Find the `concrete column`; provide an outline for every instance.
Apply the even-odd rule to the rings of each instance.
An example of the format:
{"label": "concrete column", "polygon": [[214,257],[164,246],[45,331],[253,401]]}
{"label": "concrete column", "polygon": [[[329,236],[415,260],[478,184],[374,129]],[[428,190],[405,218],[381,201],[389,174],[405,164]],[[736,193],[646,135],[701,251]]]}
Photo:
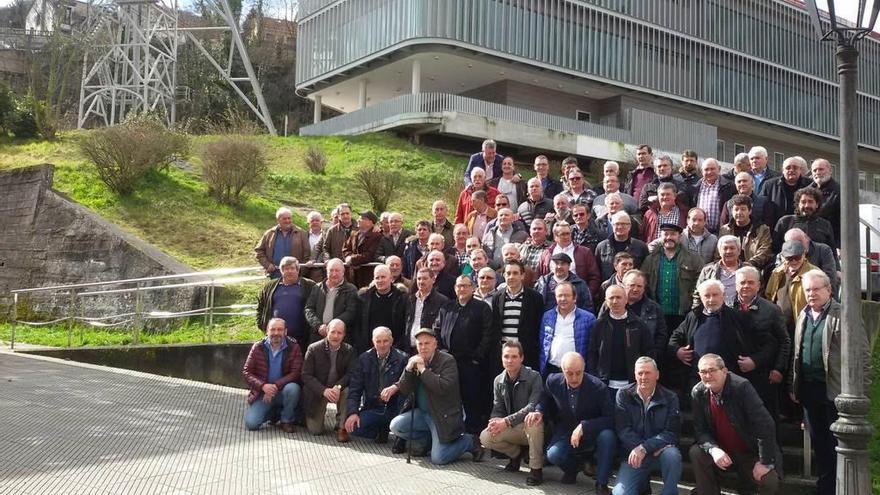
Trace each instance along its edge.
{"label": "concrete column", "polygon": [[365,108],[367,103],[367,80],[362,78],[359,82],[359,99],[358,108],[361,109]]}
{"label": "concrete column", "polygon": [[315,94],[314,97],[314,106],[313,123],[320,123],[322,115],[322,96]]}
{"label": "concrete column", "polygon": [[421,72],[421,64],[419,59],[414,59],[412,66],[412,94],[420,94]]}

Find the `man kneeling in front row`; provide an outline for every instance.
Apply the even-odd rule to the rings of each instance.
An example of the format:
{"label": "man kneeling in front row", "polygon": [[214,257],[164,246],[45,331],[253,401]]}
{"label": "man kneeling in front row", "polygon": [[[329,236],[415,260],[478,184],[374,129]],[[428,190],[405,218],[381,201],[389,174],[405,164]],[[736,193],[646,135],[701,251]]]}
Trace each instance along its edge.
{"label": "man kneeling in front row", "polygon": [[484,448],[494,450],[510,457],[510,461],[506,467],[505,471],[518,472],[520,468],[523,446],[528,446],[530,473],[526,480],[527,485],[533,486],[541,484],[543,480],[543,457],[544,425],[539,423],[526,426],[524,422],[526,416],[535,410],[542,396],[543,386],[540,373],[523,365],[524,354],[522,345],[516,341],[508,340],[502,347],[502,363],[505,370],[493,380],[494,402],[488,426],[480,433],[480,440]]}
{"label": "man kneeling in front row", "polygon": [[418,454],[425,453],[430,445],[431,462],[440,465],[451,463],[467,452],[471,453],[475,461],[481,461],[485,451],[473,436],[464,432],[463,414],[457,366],[454,358],[447,353],[437,350],[437,338],[430,328],[420,328],[415,334],[417,354],[410,358],[398,383],[400,393],[406,395],[413,394],[415,400],[410,399],[403,412],[392,420],[390,428],[394,435],[412,443],[409,447]]}
{"label": "man kneeling in front row", "polygon": [[358,359],[358,364],[351,376],[349,389],[347,410],[349,415],[345,422],[345,428],[348,433],[361,437],[374,438],[377,444],[387,442],[390,422],[399,412],[401,404],[396,383],[402,373],[407,361],[407,354],[392,346],[393,342],[392,332],[388,327],[380,326],[373,330],[372,335],[373,348],[361,354]]}
{"label": "man kneeling in front row", "polygon": [[249,404],[245,413],[245,427],[250,430],[257,430],[267,421],[280,418],[280,428],[287,433],[292,433],[295,429],[293,424],[295,411],[300,395],[300,386],[295,382],[300,379],[303,362],[303,357],[299,346],[295,339],[288,337],[285,320],[278,318],[271,318],[266,326],[266,337],[253,344],[242,370],[242,374],[250,390],[247,400]]}

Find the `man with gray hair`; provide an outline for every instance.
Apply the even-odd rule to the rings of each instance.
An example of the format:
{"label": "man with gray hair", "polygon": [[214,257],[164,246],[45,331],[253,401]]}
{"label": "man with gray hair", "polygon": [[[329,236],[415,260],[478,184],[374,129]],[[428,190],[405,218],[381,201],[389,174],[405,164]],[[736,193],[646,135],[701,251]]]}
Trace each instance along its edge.
{"label": "man with gray hair", "polygon": [[372,330],[378,327],[392,327],[395,320],[395,312],[403,310],[399,307],[403,298],[403,292],[393,284],[390,268],[386,265],[378,265],[373,270],[373,280],[370,286],[361,289],[358,294],[359,302],[359,315],[357,328],[349,340],[359,354],[365,352],[370,349],[371,342],[370,337]]}
{"label": "man with gray hair", "polygon": [[[832,297],[839,300],[837,295],[840,282],[840,278],[839,274],[840,266],[839,260],[832,248],[826,244],[812,241],[808,235],[802,230],[798,228],[792,228],[785,233],[784,237],[784,241],[799,241],[804,247],[807,261],[811,264],[822,270],[828,276],[831,281],[832,287]],[[784,257],[780,254],[775,261],[775,266],[780,266],[785,262]]]}
{"label": "man with gray hair", "polygon": [[734,188],[732,183],[726,179],[720,177],[720,166],[717,160],[713,158],[708,158],[703,161],[702,168],[702,177],[696,185],[693,194],[696,206],[702,209],[706,214],[706,229],[713,233],[717,233],[720,226],[720,215],[722,206],[734,195]]}
{"label": "man with gray hair", "polygon": [[309,343],[316,342],[326,337],[328,324],[332,319],[341,319],[347,327],[352,327],[356,324],[357,306],[357,290],[354,285],[344,280],[344,266],[341,260],[335,258],[328,261],[325,266],[327,275],[326,280],[317,285],[312,291],[306,303],[305,316],[310,328]]}
{"label": "man with gray hair", "polygon": [[514,213],[508,208],[504,208],[497,212],[497,224],[486,231],[482,239],[483,248],[486,252],[490,260],[490,266],[495,269],[499,268],[502,264],[502,255],[501,250],[504,244],[509,243],[520,243],[525,241],[528,237],[528,233],[518,227],[518,224],[514,222]]}
{"label": "man with gray hair", "polygon": [[306,218],[308,225],[307,230],[310,254],[308,259],[303,259],[302,262],[305,265],[302,270],[302,275],[316,282],[321,282],[324,278],[324,271],[322,267],[311,267],[313,263],[322,262],[321,243],[324,234],[323,229],[323,218],[320,212],[316,211],[312,211],[307,214]]}
{"label": "man with gray hair", "polygon": [[822,196],[821,207],[819,208],[818,215],[826,219],[832,225],[835,239],[839,242],[840,238],[841,201],[840,184],[834,179],[831,165],[828,160],[820,158],[813,161],[811,165],[811,171],[813,182],[808,186],[818,189]]}
{"label": "man with gray hair", "polygon": [[702,282],[698,287],[701,305],[689,312],[682,323],[673,332],[670,338],[668,349],[670,354],[674,355],[686,366],[691,369],[691,378],[696,379],[696,363],[705,354],[718,354],[732,364],[732,371],[746,378],[751,378],[754,371],[759,368],[767,369],[775,357],[777,345],[776,340],[763,328],[755,328],[746,314],[735,310],[724,304],[724,283],[714,278]]}
{"label": "man with gray hair", "polygon": [[807,301],[806,307],[800,312],[795,326],[792,368],[789,377],[789,389],[792,400],[802,405],[817,459],[818,471],[817,489],[820,495],[835,494],[836,452],[837,441],[831,431],[831,427],[839,415],[834,400],[841,394],[842,366],[861,367],[864,390],[869,390],[870,378],[870,346],[865,332],[849,332],[856,355],[842,356],[841,340],[843,331],[841,317],[841,305],[831,297],[831,283],[826,274],[819,269],[812,269],[802,275],[802,288]]}
{"label": "man with gray hair", "polygon": [[795,192],[810,185],[810,180],[805,176],[807,164],[801,156],[793,156],[785,159],[783,163],[783,176],[765,179],[760,190],[755,188],[756,194],[766,198],[765,208],[770,210],[765,222],[771,229],[782,216],[793,214],[796,206],[794,200]]}
{"label": "man with gray hair", "polygon": [[772,259],[772,249],[771,233],[769,227],[761,223],[753,214],[753,203],[751,197],[743,194],[738,194],[733,196],[729,202],[732,212],[731,221],[720,228],[719,234],[723,237],[730,235],[734,236],[741,242],[741,248],[739,256],[740,260],[761,270],[765,268]]}
{"label": "man with gray hair", "polygon": [[544,196],[541,180],[537,177],[532,177],[527,184],[527,195],[520,203],[517,209],[517,213],[519,217],[526,225],[530,226],[533,219],[543,219],[549,213],[553,212],[553,206],[552,201]]}
{"label": "man with gray hair", "polygon": [[305,420],[308,431],[314,435],[320,435],[323,431],[327,406],[330,402],[336,404],[336,440],[341,443],[349,442],[349,435],[343,425],[346,415],[347,397],[351,375],[356,365],[357,356],[352,346],[344,342],[346,330],[346,325],[342,320],[334,319],[328,323],[326,337],[308,346],[303,363],[302,374]]}
{"label": "man with gray hair", "polygon": [[749,159],[751,166],[750,172],[754,179],[755,186],[755,190],[761,191],[762,182],[780,176],[780,172],[773,170],[768,167],[768,151],[762,146],[753,146],[749,152]]}
{"label": "man with gray hair", "polygon": [[311,250],[308,236],[305,231],[293,224],[291,209],[282,206],[276,212],[277,225],[269,229],[264,233],[254,249],[257,260],[271,278],[279,278],[281,274],[277,267],[283,257],[292,256],[299,260],[310,260]]}
{"label": "man with gray hair", "polygon": [[305,307],[311,293],[316,286],[315,282],[301,276],[299,263],[296,258],[288,256],[281,259],[279,264],[281,277],[270,281],[265,285],[258,296],[256,313],[257,327],[265,332],[268,321],[274,317],[283,318],[286,324],[287,335],[301,342],[307,342],[309,334],[307,322],[305,316]]}
{"label": "man with gray hair", "polygon": [[[711,279],[718,280],[723,284],[724,290],[724,300],[726,305],[732,305],[736,297],[735,278],[736,271],[744,265],[740,258],[741,246],[739,239],[732,235],[724,235],[718,241],[718,252],[720,259],[713,263],[708,264],[703,267],[697,280],[697,287],[705,281]],[[695,289],[693,297],[693,307],[699,306],[700,302],[700,297]]]}
{"label": "man with gray hair", "polygon": [[605,199],[609,194],[618,193],[623,203],[623,207],[625,211],[630,214],[635,214],[639,211],[636,199],[630,195],[620,190],[620,182],[617,176],[612,175],[608,175],[603,178],[603,194],[596,196],[592,202],[593,214],[596,218],[603,216],[607,211],[605,204]]}
{"label": "man with gray hair", "polygon": [[343,247],[346,242],[357,229],[357,224],[353,221],[351,204],[346,203],[341,203],[337,207],[339,222],[331,227],[324,233],[324,237],[317,247],[322,254],[321,259],[324,261],[335,258],[344,259],[343,251]]}
{"label": "man with gray hair", "polygon": [[486,180],[502,176],[502,163],[505,157],[497,153],[497,145],[495,141],[491,139],[485,139],[482,144],[482,151],[471,155],[467,166],[464,172],[464,183],[466,188],[472,184],[471,177],[471,173],[474,168],[482,168],[486,173]]}
{"label": "man with gray hair", "polygon": [[346,409],[349,414],[344,423],[345,430],[352,435],[373,439],[378,443],[387,443],[390,421],[399,413],[402,402],[396,382],[403,372],[408,356],[400,350],[393,347],[393,337],[391,329],[386,326],[377,326],[372,331],[372,348],[360,354],[351,375]]}
{"label": "man with gray hair", "polygon": [[675,187],[676,200],[682,206],[687,208],[688,202],[684,181],[674,175],[674,166],[672,158],[668,155],[664,154],[654,159],[654,167],[656,175],[652,181],[644,186],[638,199],[639,211],[644,212],[648,210],[654,202],[658,200],[657,195],[657,190],[661,183],[670,183]]}
{"label": "man with gray hair", "polygon": [[701,494],[720,494],[719,475],[721,471],[732,471],[736,473],[740,486],[740,493],[758,493],[762,495],[771,495],[776,493],[781,475],[783,459],[776,440],[776,431],[774,423],[751,384],[745,379],[729,372],[725,365],[725,360],[717,354],[709,353],[698,360],[697,368],[701,381],[691,390],[691,401],[694,418],[695,442],[689,452],[696,480],[696,490]]}
{"label": "man with gray hair", "polygon": [[623,453],[628,455],[619,468],[616,485],[613,490],[613,495],[639,495],[649,482],[650,473],[659,467],[663,483],[662,495],[678,495],[678,484],[682,471],[682,458],[678,446],[681,427],[681,417],[678,395],[658,383],[660,374],[657,364],[651,357],[643,356],[635,361],[634,370],[635,382],[617,392],[615,404],[615,427]]}
{"label": "man with gray hair", "polygon": [[632,256],[634,268],[640,267],[649,252],[647,245],[641,240],[631,236],[632,228],[632,218],[625,212],[621,211],[614,214],[611,219],[611,225],[612,233],[595,247],[595,257],[599,267],[602,279],[607,280],[614,272],[614,258],[618,253],[625,252]]}

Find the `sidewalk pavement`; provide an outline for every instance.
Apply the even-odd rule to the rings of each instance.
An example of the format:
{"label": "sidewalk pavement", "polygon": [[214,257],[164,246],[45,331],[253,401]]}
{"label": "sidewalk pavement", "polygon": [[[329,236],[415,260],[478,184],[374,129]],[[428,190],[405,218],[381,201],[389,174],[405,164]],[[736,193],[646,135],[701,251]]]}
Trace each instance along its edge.
{"label": "sidewalk pavement", "polygon": [[403,455],[391,455],[390,444],[380,445],[358,438],[347,444],[337,444],[333,435],[311,436],[301,427],[293,434],[284,434],[280,429],[268,426],[253,433],[244,429],[245,390],[37,356],[0,352],[0,494],[116,494],[351,494],[424,494],[593,493],[593,480],[580,475],[577,486],[560,485],[561,472],[555,468],[545,469],[545,484],[535,488],[525,486],[526,467],[519,474],[501,471],[506,460],[491,459],[475,464],[466,453],[463,459],[445,467],[434,466],[425,458],[417,458],[408,466]]}

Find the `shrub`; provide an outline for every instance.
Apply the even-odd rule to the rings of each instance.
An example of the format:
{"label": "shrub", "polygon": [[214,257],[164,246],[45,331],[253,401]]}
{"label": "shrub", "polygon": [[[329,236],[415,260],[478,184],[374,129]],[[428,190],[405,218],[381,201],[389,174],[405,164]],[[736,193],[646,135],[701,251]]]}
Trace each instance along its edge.
{"label": "shrub", "polygon": [[203,176],[208,185],[208,192],[219,201],[228,204],[240,204],[242,191],[257,189],[268,171],[268,167],[263,146],[255,140],[246,136],[234,135],[206,144],[203,148],[201,154],[203,165]]}
{"label": "shrub", "polygon": [[137,181],[152,169],[168,167],[175,159],[187,156],[189,152],[189,140],[187,136],[165,129],[161,122],[154,117],[142,115],[130,117],[118,126],[91,131],[79,144],[81,151],[97,166],[99,178],[112,190],[121,195],[128,195],[133,191]]}
{"label": "shrub", "polygon": [[399,172],[392,170],[381,168],[378,163],[374,161],[371,165],[357,169],[354,173],[354,180],[368,196],[370,198],[373,211],[377,214],[387,210],[390,202],[396,191],[402,182],[402,177]]}
{"label": "shrub", "polygon": [[20,98],[16,103],[16,107],[9,118],[8,129],[16,138],[25,139],[34,138],[39,136],[39,130],[36,118],[29,98]]}
{"label": "shrub", "polygon": [[305,166],[313,173],[323,175],[325,174],[327,163],[327,159],[326,155],[320,147],[312,145],[307,149],[304,159]]}

